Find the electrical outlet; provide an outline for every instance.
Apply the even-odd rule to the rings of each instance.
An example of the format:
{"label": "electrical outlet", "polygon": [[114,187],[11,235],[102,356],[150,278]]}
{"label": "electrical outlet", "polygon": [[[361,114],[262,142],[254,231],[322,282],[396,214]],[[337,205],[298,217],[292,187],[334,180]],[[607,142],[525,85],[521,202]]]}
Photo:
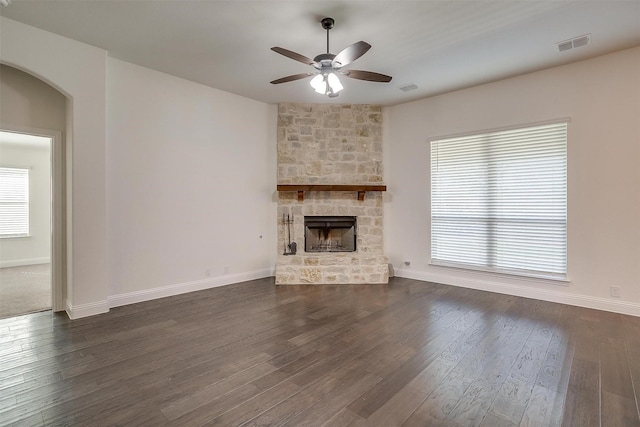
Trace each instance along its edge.
{"label": "electrical outlet", "polygon": [[210,277],[211,275],[211,271],[210,269],[206,269],[205,272],[205,277]]}
{"label": "electrical outlet", "polygon": [[610,295],[613,297],[621,297],[621,288],[618,286],[610,286]]}
{"label": "electrical outlet", "polygon": [[411,261],[404,261],[404,264],[406,267],[410,267],[411,265]]}

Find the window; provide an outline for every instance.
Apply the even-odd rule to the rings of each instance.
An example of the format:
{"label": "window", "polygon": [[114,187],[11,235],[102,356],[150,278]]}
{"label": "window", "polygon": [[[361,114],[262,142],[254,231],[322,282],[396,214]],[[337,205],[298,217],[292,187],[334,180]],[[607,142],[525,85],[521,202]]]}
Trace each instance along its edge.
{"label": "window", "polygon": [[567,122],[435,140],[431,142],[431,262],[435,264],[530,276],[566,279],[567,241],[567,197],[566,193],[567,173]]}
{"label": "window", "polygon": [[21,168],[12,168],[0,167],[0,238],[19,237],[24,237],[29,235],[29,169]]}

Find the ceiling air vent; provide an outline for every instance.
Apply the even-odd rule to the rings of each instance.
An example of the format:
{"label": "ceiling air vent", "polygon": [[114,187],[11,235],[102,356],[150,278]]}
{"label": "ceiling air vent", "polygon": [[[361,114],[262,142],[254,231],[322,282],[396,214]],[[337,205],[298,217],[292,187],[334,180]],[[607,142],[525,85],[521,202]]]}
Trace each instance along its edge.
{"label": "ceiling air vent", "polygon": [[560,52],[572,49],[573,45],[572,46],[572,41],[566,41],[568,42],[563,42],[558,44],[558,47]]}
{"label": "ceiling air vent", "polygon": [[587,45],[589,43],[590,39],[588,35],[586,35],[575,39],[572,41],[573,45],[574,49],[575,48]]}
{"label": "ceiling air vent", "polygon": [[558,49],[561,52],[586,45],[590,43],[590,34],[586,34],[588,35],[583,35],[572,39],[557,43]]}
{"label": "ceiling air vent", "polygon": [[411,83],[412,84],[407,84],[399,87],[400,90],[404,92],[406,92],[417,89],[419,87],[415,84]]}

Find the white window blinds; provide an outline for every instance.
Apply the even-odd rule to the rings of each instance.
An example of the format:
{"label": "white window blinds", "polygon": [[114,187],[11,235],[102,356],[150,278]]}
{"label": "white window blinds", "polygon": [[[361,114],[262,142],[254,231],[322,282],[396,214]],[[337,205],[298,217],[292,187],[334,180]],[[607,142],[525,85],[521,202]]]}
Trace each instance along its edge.
{"label": "white window blinds", "polygon": [[431,141],[431,263],[539,277],[566,278],[567,182],[567,123],[557,123],[546,125]]}
{"label": "white window blinds", "polygon": [[29,169],[19,168],[10,168],[0,167],[0,238],[13,237],[21,237],[29,235]]}

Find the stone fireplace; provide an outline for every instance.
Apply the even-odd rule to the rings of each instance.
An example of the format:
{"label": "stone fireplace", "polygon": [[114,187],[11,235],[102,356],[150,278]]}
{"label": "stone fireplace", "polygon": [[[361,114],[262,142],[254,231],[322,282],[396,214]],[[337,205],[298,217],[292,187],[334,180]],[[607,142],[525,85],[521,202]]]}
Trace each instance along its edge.
{"label": "stone fireplace", "polygon": [[[276,284],[376,284],[388,282],[388,259],[383,253],[383,192],[386,188],[382,183],[382,108],[378,105],[279,104],[278,119],[278,257],[276,267]],[[287,250],[290,239],[298,250],[293,254]]]}

